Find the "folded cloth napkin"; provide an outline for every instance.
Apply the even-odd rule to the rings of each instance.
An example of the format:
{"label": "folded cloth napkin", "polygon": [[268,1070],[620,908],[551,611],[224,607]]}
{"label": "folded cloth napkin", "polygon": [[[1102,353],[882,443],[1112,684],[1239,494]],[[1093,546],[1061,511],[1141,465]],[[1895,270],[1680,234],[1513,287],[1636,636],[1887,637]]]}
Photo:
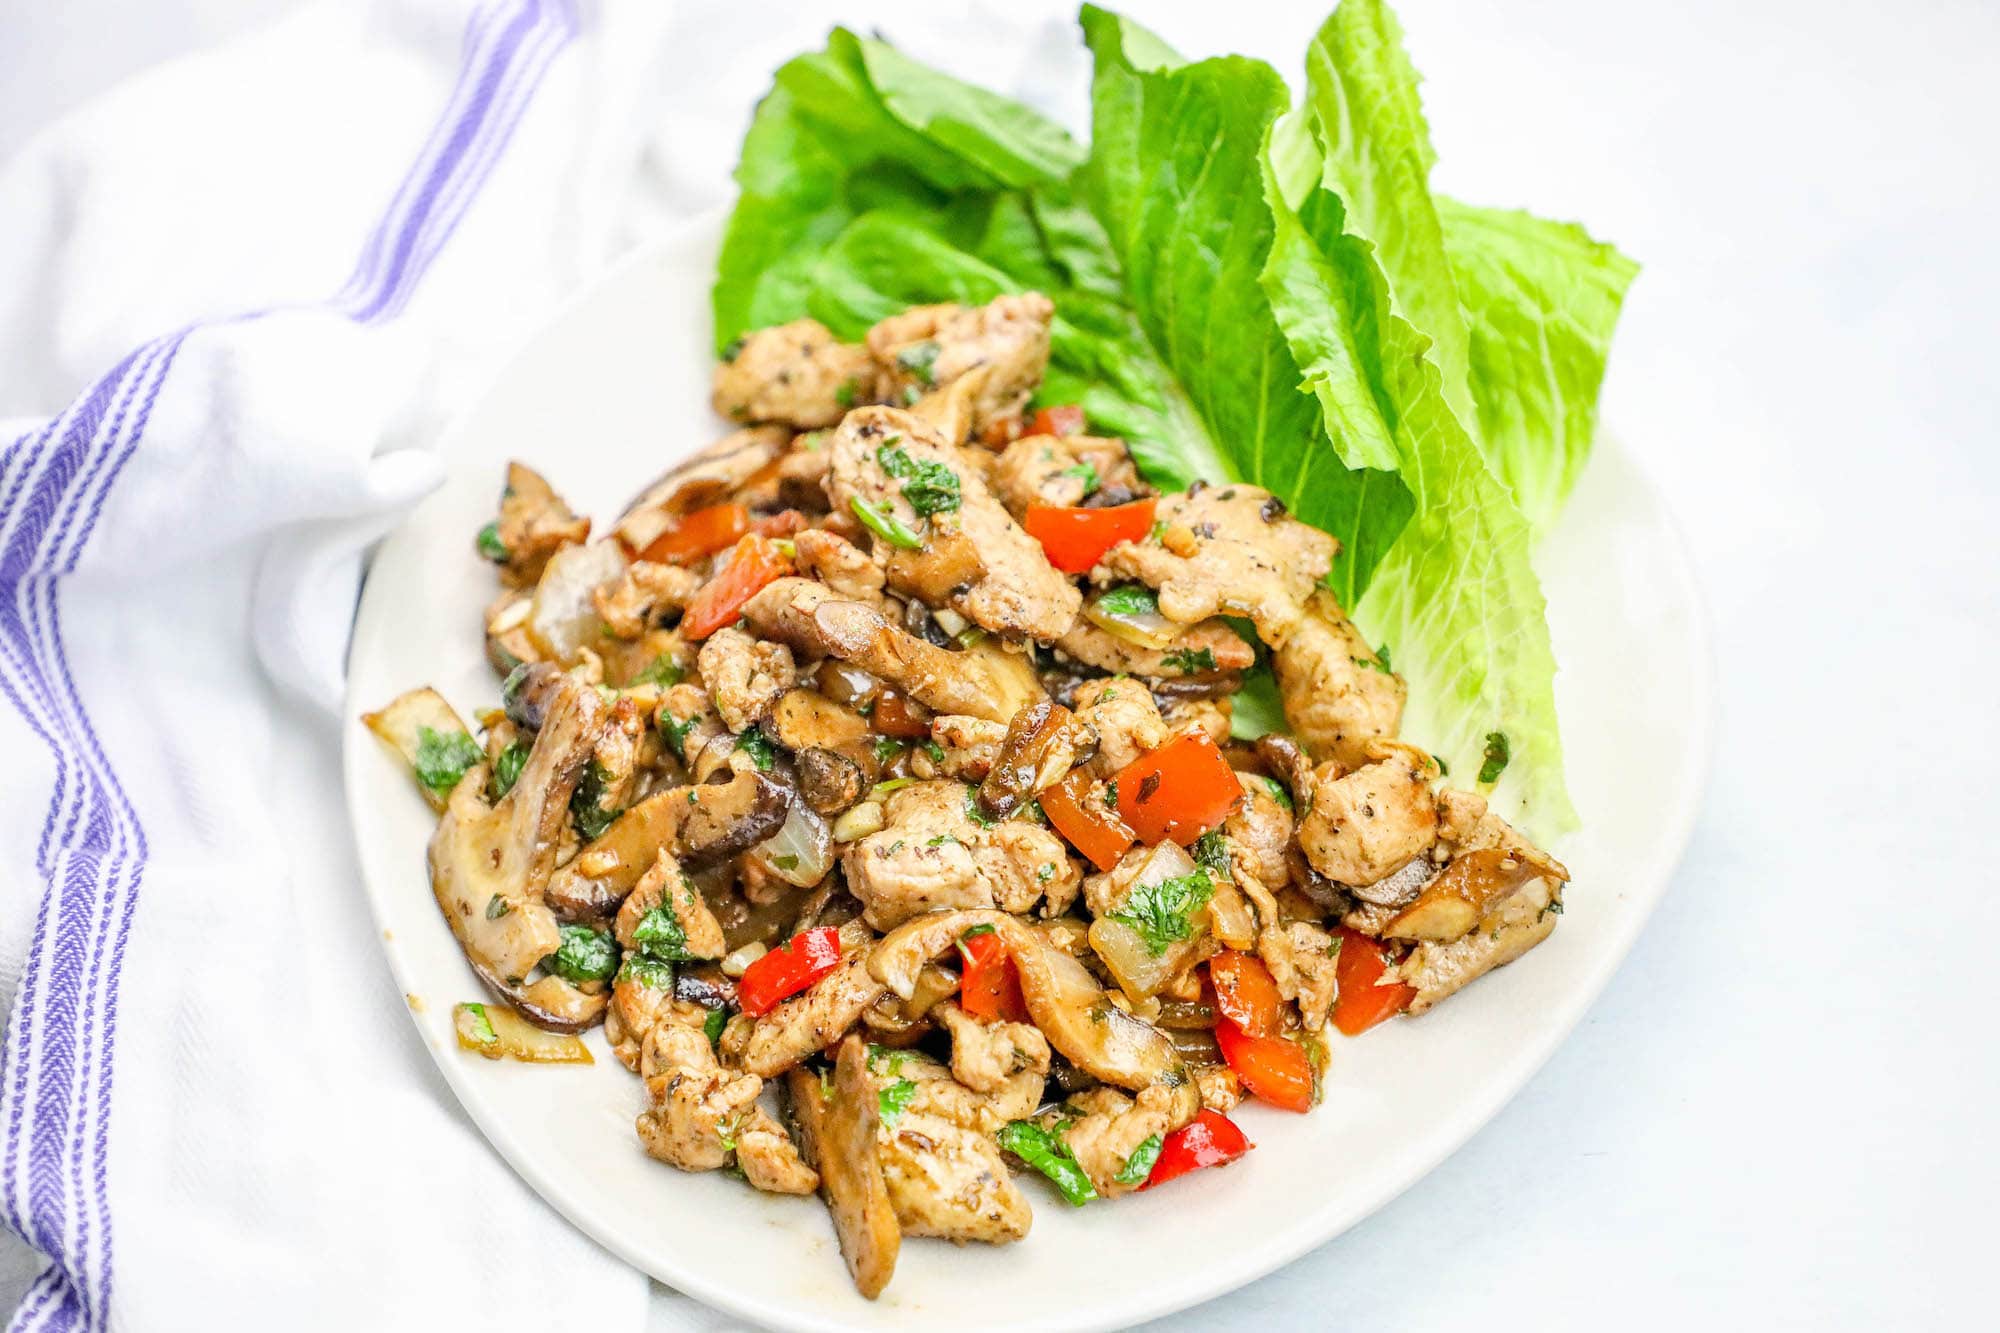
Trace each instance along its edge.
{"label": "folded cloth napkin", "polygon": [[[55,127],[0,173],[0,775],[0,1209],[9,1269],[27,1278],[9,1329],[639,1327],[725,1326],[725,1321],[649,1283],[567,1226],[504,1166],[458,1109],[410,1027],[361,898],[337,778],[335,713],[364,549],[442,475],[427,446],[516,341],[617,253],[675,217],[721,201],[744,121],[776,62],[824,36],[818,7],[624,0],[327,0],[250,39],[152,72]],[[922,56],[1031,95],[1077,61],[1060,5],[853,4],[840,17],[884,29]]]}

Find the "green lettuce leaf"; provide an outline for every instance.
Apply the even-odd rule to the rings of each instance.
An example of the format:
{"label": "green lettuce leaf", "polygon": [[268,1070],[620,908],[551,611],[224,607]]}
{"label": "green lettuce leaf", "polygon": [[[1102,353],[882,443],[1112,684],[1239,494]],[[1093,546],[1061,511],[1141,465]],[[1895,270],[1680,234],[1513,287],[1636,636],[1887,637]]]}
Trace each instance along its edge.
{"label": "green lettuce leaf", "polygon": [[1637,265],[1610,245],[1596,241],[1577,225],[1544,220],[1523,212],[1480,208],[1440,196],[1436,201],[1448,255],[1469,333],[1471,387],[1486,458],[1539,536],[1553,522],[1587,460],[1596,427],[1598,398],[1613,330]]}

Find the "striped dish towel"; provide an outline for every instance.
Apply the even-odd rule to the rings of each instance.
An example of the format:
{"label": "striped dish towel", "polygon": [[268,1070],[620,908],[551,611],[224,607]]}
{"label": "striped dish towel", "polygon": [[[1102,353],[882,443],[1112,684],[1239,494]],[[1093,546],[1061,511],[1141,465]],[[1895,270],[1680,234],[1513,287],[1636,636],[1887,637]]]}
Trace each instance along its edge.
{"label": "striped dish towel", "polygon": [[[0,172],[0,1185],[0,1311],[11,1330],[641,1328],[730,1326],[624,1266],[567,1226],[512,1174],[457,1108],[410,1026],[360,895],[337,777],[333,710],[365,547],[440,478],[427,446],[510,348],[614,254],[676,217],[722,201],[744,122],[778,62],[824,38],[821,7],[654,0],[325,0],[258,36],[146,75],[57,126]],[[839,17],[995,83],[1037,69],[1035,39],[1071,45],[1068,3],[953,5],[843,0]]]}

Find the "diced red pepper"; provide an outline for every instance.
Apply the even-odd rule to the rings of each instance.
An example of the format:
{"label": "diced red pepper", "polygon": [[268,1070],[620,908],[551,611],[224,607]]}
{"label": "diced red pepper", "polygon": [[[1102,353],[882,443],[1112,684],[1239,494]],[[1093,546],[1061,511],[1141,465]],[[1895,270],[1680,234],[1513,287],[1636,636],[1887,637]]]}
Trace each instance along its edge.
{"label": "diced red pepper", "polygon": [[1118,811],[1125,824],[1142,841],[1152,846],[1169,837],[1185,847],[1221,823],[1243,794],[1241,784],[1221,752],[1205,734],[1195,733],[1183,736],[1132,761],[1117,773]]}
{"label": "diced red pepper", "polygon": [[878,692],[870,716],[875,729],[883,735],[899,740],[920,740],[929,738],[931,711],[899,690],[885,686]]}
{"label": "diced red pepper", "polygon": [[1069,437],[1082,435],[1086,428],[1086,417],[1083,407],[1075,405],[1058,405],[1042,408],[1035,413],[1029,428],[1029,434]]}
{"label": "diced red pepper", "polygon": [[1025,530],[1040,542],[1051,564],[1066,573],[1084,573],[1093,568],[1110,548],[1118,543],[1142,539],[1153,526],[1156,501],[1149,498],[1122,505],[1099,508],[1030,505],[1024,519]]}
{"label": "diced red pepper", "polygon": [[1062,781],[1041,791],[1039,801],[1052,826],[1100,870],[1109,870],[1135,841],[1134,835],[1112,808],[1105,805],[1088,769],[1078,768]]}
{"label": "diced red pepper", "polygon": [[1210,959],[1208,966],[1219,1012],[1244,1032],[1257,1037],[1276,1037],[1281,1032],[1283,997],[1267,966],[1256,956],[1232,950],[1223,950]]}
{"label": "diced red pepper", "polygon": [[683,639],[700,640],[736,619],[744,603],[775,580],[792,572],[792,562],[771,538],[751,534],[740,539],[727,563],[713,574],[690,601],[679,626]]}
{"label": "diced red pepper", "polygon": [[961,938],[958,946],[962,962],[960,992],[960,1003],[967,1013],[984,1020],[993,1021],[1028,1022],[1029,1018],[1016,967],[996,932],[987,927],[983,932]]}
{"label": "diced red pepper", "polygon": [[1331,1016],[1336,1029],[1348,1036],[1355,1036],[1404,1010],[1415,996],[1415,989],[1403,983],[1377,985],[1378,980],[1393,962],[1379,941],[1344,926],[1339,931],[1340,948],[1336,960],[1337,995]]}
{"label": "diced red pepper", "polygon": [[639,553],[639,559],[653,562],[687,564],[728,548],[750,531],[751,523],[747,509],[741,504],[723,503],[696,510],[684,516],[672,527],[655,539]]}
{"label": "diced red pepper", "polygon": [[737,1000],[742,1012],[761,1017],[786,998],[806,989],[837,966],[842,952],[838,929],[831,927],[819,927],[798,933],[784,945],[757,958],[746,968],[737,985]]}
{"label": "diced red pepper", "polygon": [[1217,1112],[1203,1108],[1192,1122],[1167,1136],[1143,1189],[1149,1189],[1196,1169],[1227,1164],[1241,1157],[1255,1146],[1233,1122]]}
{"label": "diced red pepper", "polygon": [[1226,1018],[1218,1018],[1214,1034],[1225,1061],[1253,1096],[1283,1109],[1302,1113],[1310,1110],[1313,1099],[1313,1079],[1310,1059],[1301,1044],[1277,1036],[1251,1036]]}

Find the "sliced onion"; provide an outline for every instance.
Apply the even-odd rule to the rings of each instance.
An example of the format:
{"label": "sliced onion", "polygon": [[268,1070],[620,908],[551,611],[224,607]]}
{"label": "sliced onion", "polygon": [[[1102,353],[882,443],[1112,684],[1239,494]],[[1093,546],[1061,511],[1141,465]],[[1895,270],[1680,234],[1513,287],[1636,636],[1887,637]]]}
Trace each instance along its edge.
{"label": "sliced onion", "polygon": [[[1161,615],[1156,608],[1149,611],[1134,611],[1117,609],[1115,602],[1126,590],[1112,587],[1095,594],[1085,603],[1082,613],[1085,618],[1107,633],[1126,642],[1154,650],[1166,650],[1177,641],[1185,627]],[[1106,605],[1109,598],[1114,604]]]}
{"label": "sliced onion", "polygon": [[833,842],[827,822],[804,801],[795,799],[791,802],[785,821],[773,835],[750,850],[748,857],[772,875],[800,887],[815,885],[831,870],[834,856]]}
{"label": "sliced onion", "polygon": [[[1154,954],[1139,931],[1107,914],[1093,922],[1089,932],[1090,943],[1125,994],[1136,1002],[1148,999],[1166,987],[1195,957],[1202,944],[1202,929],[1206,921],[1206,912],[1194,912],[1190,919],[1190,938],[1172,943],[1162,953]],[[1127,893],[1194,873],[1195,863],[1179,845],[1168,840],[1149,850]]]}
{"label": "sliced onion", "polygon": [[549,657],[567,666],[575,663],[582,649],[600,641],[603,626],[591,597],[592,591],[623,574],[627,562],[616,541],[607,540],[583,545],[569,545],[551,557],[536,588],[527,627],[534,642]]}
{"label": "sliced onion", "polygon": [[833,826],[833,838],[836,843],[848,843],[871,835],[885,826],[885,812],[880,800],[865,800],[840,815]]}

